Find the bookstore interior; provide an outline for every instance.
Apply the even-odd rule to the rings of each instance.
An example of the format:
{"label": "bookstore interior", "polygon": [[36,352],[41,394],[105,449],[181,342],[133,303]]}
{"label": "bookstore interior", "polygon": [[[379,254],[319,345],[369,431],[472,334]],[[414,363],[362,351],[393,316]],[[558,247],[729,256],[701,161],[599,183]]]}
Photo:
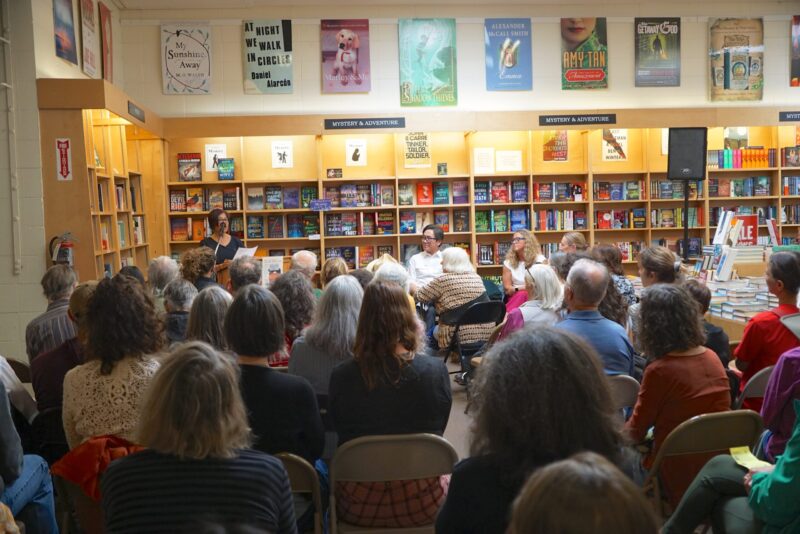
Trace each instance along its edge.
{"label": "bookstore interior", "polygon": [[[228,212],[230,231],[258,256],[271,257],[283,266],[294,252],[307,248],[323,259],[340,256],[353,268],[361,267],[386,253],[404,261],[420,250],[420,232],[429,223],[443,227],[446,245],[466,248],[480,275],[498,280],[514,231],[532,229],[546,257],[557,250],[564,232],[580,231],[590,244],[615,244],[621,251],[626,272],[635,277],[638,251],[652,244],[665,245],[689,260],[686,267],[716,289],[711,314],[739,322],[772,304],[763,284],[763,264],[775,246],[793,246],[800,235],[800,119],[797,108],[768,106],[752,102],[743,106],[575,111],[437,111],[431,106],[450,105],[456,97],[455,80],[435,91],[415,87],[419,73],[403,73],[405,48],[400,46],[401,105],[409,112],[164,118],[104,79],[38,79],[42,155],[57,153],[58,158],[43,157],[45,220],[47,236],[70,234],[81,244],[72,260],[82,278],[102,278],[129,264],[145,268],[151,258],[166,254],[176,258],[210,234],[208,214],[218,207]],[[712,58],[711,100],[759,100],[763,85],[761,48],[726,48]],[[670,127],[707,127],[707,144],[701,171],[685,180],[668,180]],[[504,74],[490,80],[490,47],[497,41],[502,72],[522,66],[521,79],[531,81],[530,19],[501,19],[527,22],[527,42],[512,42],[487,19],[487,90],[503,90]],[[565,49],[563,90],[602,88],[606,73],[604,48],[589,62]],[[322,92],[343,92],[347,77],[355,81],[346,91],[364,92],[369,58],[359,69],[342,63],[342,88],[330,89],[324,79]],[[676,66],[658,65],[641,75],[642,84],[670,86]],[[322,21],[323,71],[342,58],[324,50],[325,33],[356,21]],[[246,47],[256,45],[257,33],[242,44],[247,73],[259,63]],[[163,86],[166,95],[193,73],[173,72]],[[260,85],[255,71],[244,90],[271,92],[277,82]],[[665,59],[661,46],[672,46],[669,31],[649,51]],[[282,63],[262,68],[273,81],[286,65]],[[413,30],[414,19],[400,19],[400,38]],[[252,21],[243,21],[243,37],[254,31]],[[421,55],[428,50],[420,45],[407,52]],[[713,48],[716,36],[712,25],[710,43]],[[437,72],[438,83],[450,78]]]}

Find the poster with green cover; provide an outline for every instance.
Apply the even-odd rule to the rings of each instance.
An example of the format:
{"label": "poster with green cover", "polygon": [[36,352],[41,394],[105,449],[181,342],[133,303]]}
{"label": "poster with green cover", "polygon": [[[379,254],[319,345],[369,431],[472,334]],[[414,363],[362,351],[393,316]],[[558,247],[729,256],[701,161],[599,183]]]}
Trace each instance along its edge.
{"label": "poster with green cover", "polygon": [[417,107],[436,106],[457,106],[456,35],[455,19],[399,19],[399,69],[401,106]]}
{"label": "poster with green cover", "polygon": [[602,89],[608,87],[608,54],[606,17],[584,17],[580,18],[561,18],[562,90],[589,89]]}

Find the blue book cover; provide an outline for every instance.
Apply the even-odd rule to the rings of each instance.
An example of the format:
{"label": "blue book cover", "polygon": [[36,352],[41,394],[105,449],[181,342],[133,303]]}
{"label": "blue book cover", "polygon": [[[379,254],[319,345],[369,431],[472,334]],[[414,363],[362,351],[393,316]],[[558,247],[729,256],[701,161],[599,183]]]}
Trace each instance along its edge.
{"label": "blue book cover", "polygon": [[529,211],[526,207],[526,209],[514,209],[510,210],[510,223],[511,231],[514,232],[524,229],[529,229],[529,219],[528,215]]}
{"label": "blue book cover", "polygon": [[485,60],[486,90],[491,91],[523,91],[532,89],[532,69],[531,22],[529,18],[513,18],[509,19],[485,19],[484,31],[485,41]]}

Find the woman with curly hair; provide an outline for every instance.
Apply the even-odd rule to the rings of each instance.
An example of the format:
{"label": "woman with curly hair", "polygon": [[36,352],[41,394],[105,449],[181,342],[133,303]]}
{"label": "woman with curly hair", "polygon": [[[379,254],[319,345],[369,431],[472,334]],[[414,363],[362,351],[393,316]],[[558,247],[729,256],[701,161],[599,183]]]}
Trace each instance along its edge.
{"label": "woman with curly hair", "polygon": [[[547,260],[541,253],[541,248],[534,234],[528,230],[522,229],[514,233],[511,241],[511,245],[503,262],[502,278],[504,293],[510,298],[520,291],[524,293],[525,285],[525,271],[535,263],[543,263]],[[528,299],[525,295],[516,307]]]}
{"label": "woman with curly hair", "polygon": [[191,306],[186,333],[186,340],[204,341],[218,350],[227,350],[228,344],[225,338],[223,324],[226,313],[233,299],[230,293],[220,287],[212,286],[200,292],[195,298]]}
{"label": "woman with curly hair", "polygon": [[215,258],[213,250],[204,246],[195,249],[191,249],[185,252],[181,257],[181,276],[186,280],[194,284],[198,291],[210,286],[218,286],[213,277],[215,265]]}
{"label": "woman with curly hair", "polygon": [[610,274],[618,293],[627,301],[627,305],[633,305],[637,300],[632,282],[626,278],[622,265],[622,256],[619,248],[613,245],[604,244],[600,244],[594,246],[591,250],[591,254],[594,260],[606,266]]}
{"label": "woman with curly hair", "polygon": [[620,460],[623,438],[619,431],[608,385],[598,355],[586,342],[574,335],[548,327],[541,327],[495,344],[486,355],[475,380],[472,401],[474,410],[471,443],[471,456],[457,464],[453,472],[446,501],[437,519],[436,532],[440,534],[463,533],[506,532],[512,503],[527,478],[539,468],[582,451],[592,451],[615,463]]}
{"label": "woman with curly hair", "polygon": [[164,342],[163,328],[152,299],[142,284],[128,276],[119,275],[100,281],[88,305],[86,320],[89,327],[85,350],[87,362],[68,371],[64,379],[63,423],[69,447],[74,448],[91,437],[112,434],[133,442],[142,397],[160,363],[151,356],[160,350]]}
{"label": "woman with curly hair", "polygon": [[[645,289],[641,298],[637,337],[650,362],[645,369],[640,391],[632,416],[626,424],[626,430],[634,442],[643,442],[650,428],[654,427],[652,449],[642,457],[642,468],[649,469],[661,445],[671,431],[683,422],[697,415],[730,410],[731,403],[729,382],[718,356],[703,345],[705,337],[702,321],[695,301],[685,288],[672,284],[656,284]],[[704,465],[709,456],[692,456],[665,460],[661,474],[666,494],[675,506],[696,472]]]}
{"label": "woman with curly hair", "polygon": [[320,275],[320,282],[323,289],[337,276],[349,274],[346,262],[340,257],[333,257],[325,260]]}
{"label": "woman with curly hair", "polygon": [[313,317],[316,301],[311,283],[308,278],[300,272],[295,270],[291,270],[281,276],[271,285],[270,290],[278,299],[283,307],[285,322],[285,352],[280,362],[271,362],[283,366],[288,365],[288,357],[294,341],[311,322]]}

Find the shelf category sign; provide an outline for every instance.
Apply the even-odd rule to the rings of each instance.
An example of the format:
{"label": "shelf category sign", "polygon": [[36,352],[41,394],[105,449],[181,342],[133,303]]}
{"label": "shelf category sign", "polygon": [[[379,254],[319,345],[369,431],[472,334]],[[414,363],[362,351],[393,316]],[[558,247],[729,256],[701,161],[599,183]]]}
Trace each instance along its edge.
{"label": "shelf category sign", "polygon": [[391,117],[387,118],[356,118],[334,119],[324,119],[324,129],[329,130],[369,129],[394,128],[405,128],[405,117]]}
{"label": "shelf category sign", "polygon": [[616,114],[572,114],[568,115],[539,115],[539,126],[560,125],[581,125],[604,124],[616,124]]}

